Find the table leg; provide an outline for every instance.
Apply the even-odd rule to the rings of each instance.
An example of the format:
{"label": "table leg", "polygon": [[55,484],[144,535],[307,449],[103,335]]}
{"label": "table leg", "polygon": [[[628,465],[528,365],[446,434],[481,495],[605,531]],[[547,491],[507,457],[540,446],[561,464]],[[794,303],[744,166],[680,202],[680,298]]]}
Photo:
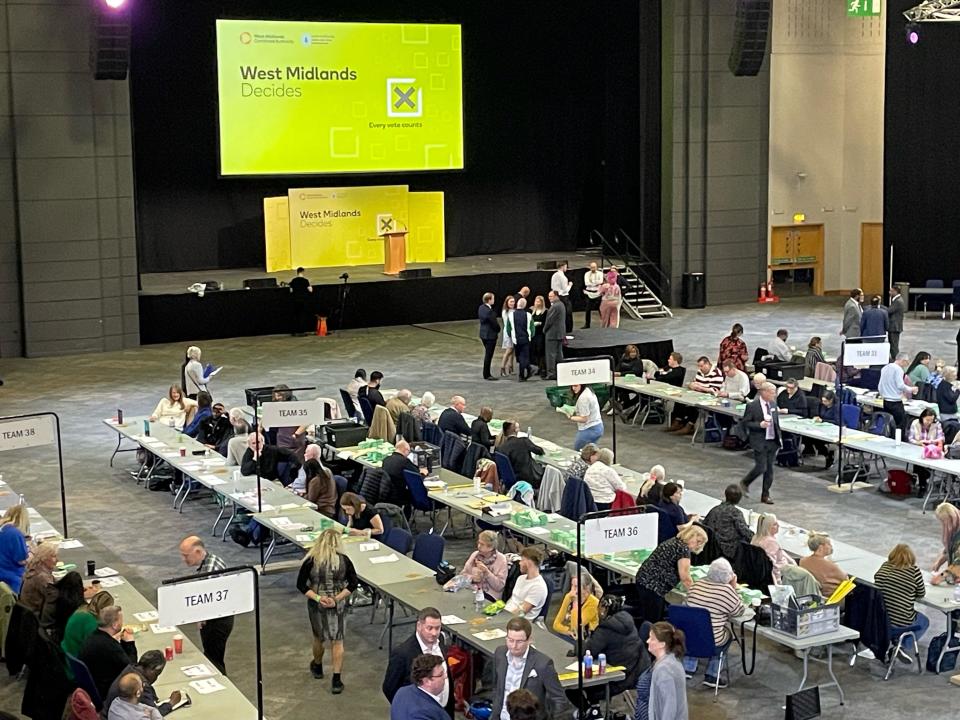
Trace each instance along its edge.
{"label": "table leg", "polygon": [[691,436],[691,445],[695,445],[697,436],[702,432],[703,437],[701,445],[705,448],[705,441],[706,431],[705,427],[706,419],[706,411],[700,409],[698,412],[698,417],[695,426],[694,431]]}
{"label": "table leg", "polygon": [[833,644],[827,646],[827,670],[834,684],[837,688],[840,696],[840,704],[843,705],[845,700],[844,694],[839,682],[834,673],[833,668]]}
{"label": "table leg", "polygon": [[109,467],[113,468],[113,461],[120,448],[123,436],[122,434],[118,433],[117,436],[117,444],[110,458],[109,463]]}
{"label": "table leg", "polygon": [[388,617],[387,621],[388,627],[388,653],[392,651],[393,622],[394,618],[395,602],[393,598],[390,598],[388,608]]}
{"label": "table leg", "polygon": [[228,519],[221,536],[222,541],[225,542],[225,538],[227,533],[233,522],[236,518],[238,514],[238,508],[237,504],[231,501],[232,511],[230,516]]}
{"label": "table leg", "polygon": [[809,660],[809,656],[810,650],[806,649],[802,651],[803,655],[803,676],[799,686],[797,692],[800,692],[804,687],[808,678]]}
{"label": "table leg", "polygon": [[226,500],[224,499],[221,505],[219,513],[213,525],[211,532],[212,537],[217,535],[217,528],[223,516],[226,509]]}
{"label": "table leg", "polygon": [[276,546],[276,535],[272,534],[271,540],[269,544],[264,553],[264,557],[262,565],[262,569],[265,569],[268,562]]}

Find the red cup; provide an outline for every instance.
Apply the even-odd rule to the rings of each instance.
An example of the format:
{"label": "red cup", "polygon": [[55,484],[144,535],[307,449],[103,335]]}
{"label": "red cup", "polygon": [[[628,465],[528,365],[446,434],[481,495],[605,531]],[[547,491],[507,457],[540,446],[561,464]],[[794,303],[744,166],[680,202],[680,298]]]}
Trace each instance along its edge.
{"label": "red cup", "polygon": [[173,648],[168,646],[169,647],[165,647],[164,653],[167,661],[172,661],[174,656]]}
{"label": "red cup", "polygon": [[185,457],[186,455],[186,449],[185,447],[181,447],[179,451],[180,453],[180,457]]}
{"label": "red cup", "polygon": [[183,636],[178,634],[173,636],[173,644],[174,650],[176,654],[182,654],[183,650]]}

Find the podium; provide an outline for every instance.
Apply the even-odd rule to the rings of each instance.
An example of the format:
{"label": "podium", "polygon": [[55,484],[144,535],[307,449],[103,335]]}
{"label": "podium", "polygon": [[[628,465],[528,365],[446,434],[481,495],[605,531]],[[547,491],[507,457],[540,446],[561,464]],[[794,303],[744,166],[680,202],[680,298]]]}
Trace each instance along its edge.
{"label": "podium", "polygon": [[406,251],[406,243],[407,231],[393,231],[380,234],[384,243],[384,274],[389,275],[397,275],[406,268],[406,263],[405,259]]}

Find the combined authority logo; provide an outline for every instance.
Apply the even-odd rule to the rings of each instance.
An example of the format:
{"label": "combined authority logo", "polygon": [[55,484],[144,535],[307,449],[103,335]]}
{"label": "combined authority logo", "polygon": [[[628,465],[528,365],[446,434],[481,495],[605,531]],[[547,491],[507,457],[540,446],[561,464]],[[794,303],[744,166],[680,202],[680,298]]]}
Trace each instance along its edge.
{"label": "combined authority logo", "polygon": [[245,31],[240,34],[240,42],[245,45],[250,45],[253,39],[252,36],[249,32]]}

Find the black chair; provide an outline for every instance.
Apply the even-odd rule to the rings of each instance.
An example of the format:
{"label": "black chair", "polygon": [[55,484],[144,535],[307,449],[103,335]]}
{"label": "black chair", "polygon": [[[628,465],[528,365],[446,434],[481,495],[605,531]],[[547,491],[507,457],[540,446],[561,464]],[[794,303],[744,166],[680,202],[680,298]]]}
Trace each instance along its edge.
{"label": "black chair", "polygon": [[[934,295],[923,295],[924,317],[925,318],[929,306],[933,306],[935,310],[938,304],[941,310],[942,316],[945,316],[946,304],[946,300],[940,299],[944,296]],[[943,279],[928,279],[925,283],[924,287],[928,289],[943,289],[945,286]]]}
{"label": "black chair", "polygon": [[773,565],[763,548],[741,541],[738,551],[737,556],[732,563],[739,581],[753,589],[767,594],[769,586],[773,584],[773,579],[772,575]]}
{"label": "black chair", "polygon": [[341,388],[339,391],[344,405],[345,417],[352,418],[361,419],[361,414],[357,412],[355,404],[347,391]]}

